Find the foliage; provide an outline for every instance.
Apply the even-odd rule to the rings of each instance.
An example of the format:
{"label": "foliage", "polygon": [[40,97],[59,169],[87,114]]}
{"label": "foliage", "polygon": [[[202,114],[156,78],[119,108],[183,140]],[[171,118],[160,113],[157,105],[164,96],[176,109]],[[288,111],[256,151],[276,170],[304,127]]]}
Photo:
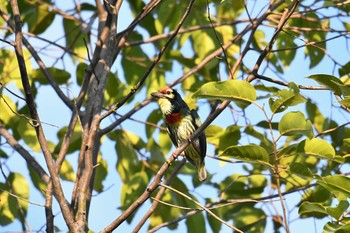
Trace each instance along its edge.
{"label": "foliage", "polygon": [[[350,135],[348,115],[350,111],[350,90],[349,83],[350,65],[348,49],[350,24],[348,16],[350,5],[349,1],[233,1],[94,1],[65,2],[45,0],[10,1],[0,2],[0,72],[0,226],[29,232],[44,226],[49,233],[57,229],[74,232],[89,230],[107,232],[120,227],[153,232],[162,228],[185,229],[189,232],[219,232],[226,228],[241,232],[291,232],[301,219],[315,219],[323,232],[348,232],[350,228],[349,213],[350,184],[348,168],[350,149]],[[177,88],[191,108],[198,109],[204,124],[192,137],[205,130],[209,149],[206,161],[209,173],[206,182],[199,183],[195,170],[190,164],[174,160],[185,148],[174,149],[165,129],[159,108],[151,102],[150,93],[167,85]],[[96,201],[104,211],[101,217],[97,212]],[[98,200],[104,195],[109,195],[108,202]],[[41,208],[40,215],[33,212],[31,208]],[[296,222],[290,220],[293,214],[300,216]]]}

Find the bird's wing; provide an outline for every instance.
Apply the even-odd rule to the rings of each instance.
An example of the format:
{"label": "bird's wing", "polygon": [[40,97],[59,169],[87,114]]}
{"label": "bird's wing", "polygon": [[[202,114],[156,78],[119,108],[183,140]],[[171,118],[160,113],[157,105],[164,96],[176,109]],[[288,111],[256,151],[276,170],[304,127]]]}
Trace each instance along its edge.
{"label": "bird's wing", "polygon": [[[204,132],[203,132],[199,135],[198,139],[199,143],[199,147],[198,145],[197,148],[200,148],[200,153],[202,157],[205,157],[206,155],[207,146],[206,137]],[[195,126],[195,129],[198,129],[202,124],[202,123],[198,114],[196,111],[197,110],[192,109],[191,112],[191,114],[194,126]]]}
{"label": "bird's wing", "polygon": [[167,124],[166,123],[168,134],[172,142],[175,146],[176,148],[178,147],[178,143],[174,135],[175,135],[176,132],[172,131],[172,128]]}

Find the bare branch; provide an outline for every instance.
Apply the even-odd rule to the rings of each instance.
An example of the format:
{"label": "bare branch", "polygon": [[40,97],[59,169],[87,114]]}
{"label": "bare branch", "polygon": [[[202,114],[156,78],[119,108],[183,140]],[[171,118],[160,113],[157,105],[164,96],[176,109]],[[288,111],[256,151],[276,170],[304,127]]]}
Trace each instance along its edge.
{"label": "bare branch", "polygon": [[18,64],[20,70],[23,88],[25,91],[26,101],[30,111],[31,115],[34,124],[38,123],[38,126],[35,128],[38,140],[44,155],[45,160],[48,167],[53,184],[57,200],[59,204],[66,222],[70,230],[74,231],[74,218],[70,209],[67,201],[65,198],[58,174],[56,173],[56,169],[44,134],[38,113],[37,112],[29,81],[22,49],[22,23],[17,2],[16,0],[11,0],[11,6],[13,11],[15,22],[15,43],[15,50],[17,58]]}

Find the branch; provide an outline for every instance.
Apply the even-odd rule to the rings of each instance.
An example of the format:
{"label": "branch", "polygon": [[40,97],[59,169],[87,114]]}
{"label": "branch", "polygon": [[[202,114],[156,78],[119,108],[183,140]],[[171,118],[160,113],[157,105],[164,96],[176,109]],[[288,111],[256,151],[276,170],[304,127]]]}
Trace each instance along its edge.
{"label": "branch", "polygon": [[[286,82],[271,78],[266,76],[251,72],[250,74],[254,76],[256,78],[258,78],[262,80],[277,84],[279,85],[288,87],[289,82]],[[299,89],[310,90],[331,90],[328,87],[324,86],[315,86],[305,85],[295,84],[297,85]]]}
{"label": "branch", "polygon": [[[300,0],[294,0],[292,4],[286,9],[282,15],[280,20],[274,33],[269,43],[265,48],[263,52],[260,55],[254,67],[252,72],[253,74],[257,74],[262,62],[263,62],[265,58],[271,50],[279,34],[282,30],[284,25],[294,12]],[[247,81],[250,82],[254,80],[255,76],[251,74],[251,75],[248,76]]]}
{"label": "branch", "polygon": [[31,116],[33,120],[33,124],[36,125],[35,129],[39,143],[43,152],[44,156],[53,184],[57,200],[59,204],[62,211],[63,216],[70,230],[70,231],[74,231],[74,224],[73,226],[74,219],[68,203],[65,198],[58,174],[56,172],[56,168],[45,137],[38,113],[37,112],[35,103],[28,77],[25,61],[23,56],[22,43],[22,23],[19,10],[17,0],[11,0],[11,6],[13,11],[15,22],[15,50],[20,71],[23,88],[25,92],[26,101],[30,111]]}
{"label": "branch", "polygon": [[[224,207],[224,206],[242,203],[253,202],[265,202],[265,200],[270,200],[274,198],[278,198],[280,194],[273,194],[275,195],[271,195],[259,198],[253,199],[227,199],[209,203],[208,203],[204,206],[209,209],[216,208]],[[178,218],[168,222],[166,222],[156,226],[148,231],[148,233],[152,233],[157,231],[161,228],[174,224],[175,224],[187,218],[203,211],[203,209],[196,209],[188,212],[184,215]],[[312,184],[295,188],[295,189],[287,191],[282,193],[283,196],[294,193],[295,192],[302,191],[315,186],[318,184],[314,183],[316,184]]]}
{"label": "branch", "polygon": [[[59,97],[71,110],[73,107],[72,101],[63,93],[50,73],[42,60],[38,54],[35,50],[31,45],[27,39],[21,36],[21,40],[26,47],[29,51],[37,63],[44,76],[48,81]],[[11,29],[15,31],[15,26],[11,21],[9,17],[1,10],[0,11],[1,17],[5,20]]]}
{"label": "branch", "polygon": [[48,184],[50,178],[45,171],[41,166],[30,154],[26,149],[21,146],[18,142],[2,124],[0,122],[0,135],[4,137],[7,141],[8,144],[26,160],[27,164],[28,164],[32,167],[34,171],[38,173],[39,176],[44,183]]}
{"label": "branch", "polygon": [[146,72],[140,80],[124,98],[111,109],[101,116],[101,120],[102,120],[114,112],[126,103],[140,88],[146,80],[149,75],[156,65],[157,65],[165,51],[166,51],[172,42],[175,37],[176,37],[178,32],[182,26],[190,12],[191,9],[194,2],[194,0],[192,0],[188,6],[183,16],[179,22],[174,32],[167,41],[163,47],[162,47],[157,56]]}
{"label": "branch", "polygon": [[[155,198],[155,200],[150,208],[143,217],[134,229],[133,232],[134,233],[138,232],[147,220],[150,217],[157,207],[160,201],[160,200],[164,193],[166,189],[165,187],[162,187],[158,192]],[[186,161],[186,158],[184,158],[181,162],[172,172],[168,179],[166,179],[165,184],[168,185],[170,184],[173,179],[184,165],[185,165]]]}
{"label": "branch", "polygon": [[227,226],[233,230],[237,231],[235,232],[243,233],[242,231],[235,227],[229,224],[220,218],[216,215],[210,210],[206,207],[202,205],[198,202],[189,196],[169,186],[162,184],[160,184],[161,186],[171,190],[184,197],[189,200],[193,202],[197,205],[203,210],[204,210],[214,218],[220,222]]}

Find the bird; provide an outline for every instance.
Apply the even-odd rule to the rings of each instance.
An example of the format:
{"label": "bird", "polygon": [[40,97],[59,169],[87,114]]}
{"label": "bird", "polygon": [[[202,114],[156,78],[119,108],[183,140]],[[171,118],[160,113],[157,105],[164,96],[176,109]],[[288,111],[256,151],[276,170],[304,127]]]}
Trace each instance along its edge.
{"label": "bird", "polygon": [[[191,110],[176,90],[169,87],[165,87],[157,92],[150,93],[152,97],[157,100],[161,111],[165,119],[165,123],[167,130],[172,142],[177,148],[190,139],[191,135],[202,123],[198,114],[194,109]],[[197,168],[198,176],[199,180],[202,181],[206,180],[207,176],[205,165],[205,159],[207,147],[205,132],[202,132],[197,139],[193,140],[189,146],[184,151],[185,156],[188,161]]]}

